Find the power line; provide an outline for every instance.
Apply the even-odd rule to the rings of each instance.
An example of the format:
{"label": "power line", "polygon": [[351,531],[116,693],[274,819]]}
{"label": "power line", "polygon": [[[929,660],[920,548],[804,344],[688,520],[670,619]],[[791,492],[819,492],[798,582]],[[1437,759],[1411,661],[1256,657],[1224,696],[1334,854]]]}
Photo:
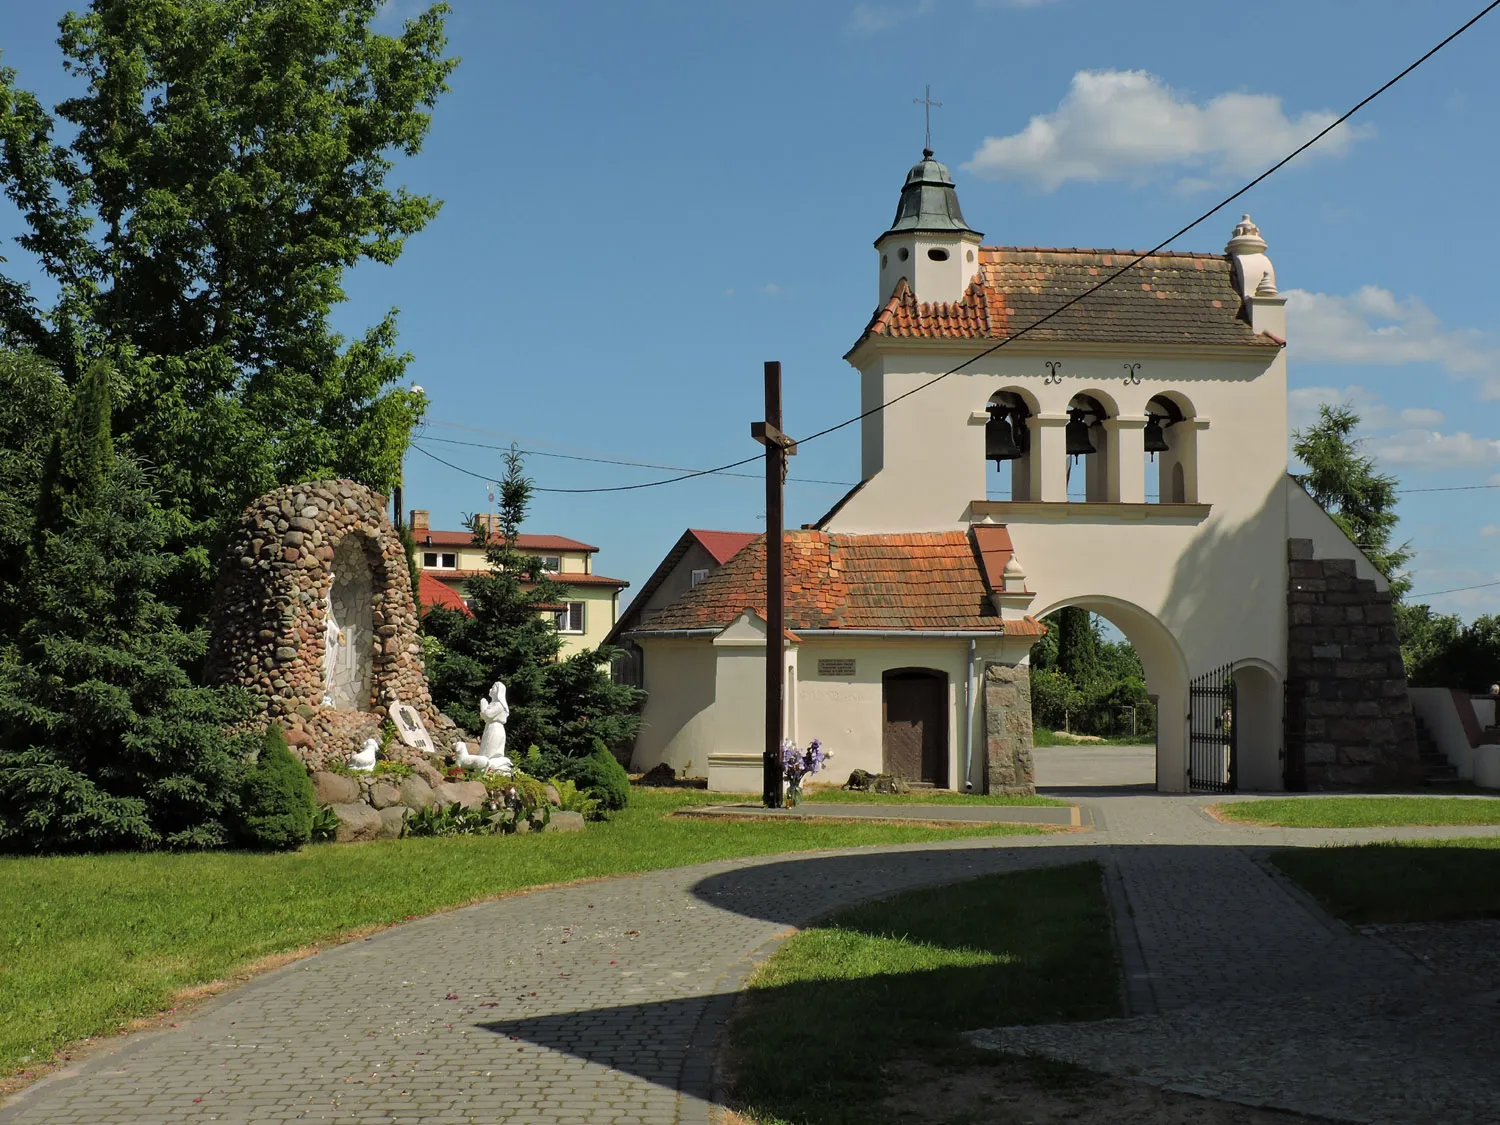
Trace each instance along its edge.
{"label": "power line", "polygon": [[1393,490],[1399,494],[1427,493],[1461,491],[1484,490],[1500,488],[1500,483],[1479,485],[1438,487],[1407,489],[1399,489]]}
{"label": "power line", "polygon": [[[640,461],[548,452],[544,451],[518,448],[517,452],[524,455],[632,467],[647,468],[679,472],[696,472],[700,471],[678,466]],[[491,450],[508,451],[510,447],[488,443],[472,442],[443,438],[431,435],[421,435],[421,440]],[[852,487],[854,482],[828,480],[816,478],[789,478],[786,483],[803,483],[829,485],[845,488]],[[752,473],[722,472],[715,470],[706,470],[724,476],[739,477],[747,479],[762,480],[763,475]]]}
{"label": "power line", "polygon": [[[758,452],[742,460],[737,460],[709,469],[694,469],[676,477],[670,477],[665,480],[649,480],[639,484],[616,484],[612,487],[599,487],[595,489],[546,489],[534,485],[531,492],[630,492],[635,489],[650,489],[661,484],[674,484],[680,480],[690,480],[694,477],[703,477],[747,464],[754,460],[761,460]],[[414,440],[410,447],[439,463],[476,480],[491,481],[496,477],[492,472],[488,475],[468,469],[444,459],[425,447],[418,440]]]}
{"label": "power line", "polygon": [[[959,372],[1027,335],[1091,296],[1204,222],[1277,172],[1380,96],[1395,86],[1500,5],[1500,0],[1492,0],[1484,8],[1398,73],[1280,160],[1149,250],[1138,254],[1123,266],[1030,324],[929,380],[889,400],[797,441],[802,444],[828,435],[882,411]],[[574,494],[621,492],[656,487],[702,476],[720,473],[760,460],[761,454],[711,469],[684,473],[678,476],[633,485],[571,489],[535,488],[539,492]],[[455,465],[417,446],[428,457],[475,478],[486,480],[490,478]]]}
{"label": "power line", "polygon": [[1437,591],[1427,592],[1419,594],[1409,594],[1404,597],[1408,599],[1428,598],[1451,593],[1463,592],[1500,586],[1500,580],[1476,585]]}

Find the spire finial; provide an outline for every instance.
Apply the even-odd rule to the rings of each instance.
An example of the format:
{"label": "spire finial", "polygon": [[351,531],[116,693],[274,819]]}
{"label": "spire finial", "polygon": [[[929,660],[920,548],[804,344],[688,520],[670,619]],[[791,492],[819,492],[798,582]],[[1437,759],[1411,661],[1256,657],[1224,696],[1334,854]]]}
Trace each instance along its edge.
{"label": "spire finial", "polygon": [[933,154],[931,142],[930,117],[930,109],[934,107],[941,107],[944,103],[932,100],[930,96],[931,90],[930,84],[925,84],[925,92],[923,97],[913,99],[913,104],[920,104],[924,106],[925,137],[924,152],[924,159],[931,159]]}

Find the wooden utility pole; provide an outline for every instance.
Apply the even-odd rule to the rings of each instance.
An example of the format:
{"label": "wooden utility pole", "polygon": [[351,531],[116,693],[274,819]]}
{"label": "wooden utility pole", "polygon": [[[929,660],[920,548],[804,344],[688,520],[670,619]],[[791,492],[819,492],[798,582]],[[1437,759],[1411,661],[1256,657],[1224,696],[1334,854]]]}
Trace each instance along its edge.
{"label": "wooden utility pole", "polygon": [[779,808],[782,803],[783,770],[781,756],[783,733],[785,665],[784,656],[784,573],[783,564],[784,516],[783,493],[788,455],[796,453],[795,443],[782,432],[781,365],[777,360],[764,364],[765,396],[765,421],[752,424],[751,435],[766,447],[766,617],[767,621],[765,738],[763,758],[763,802],[767,808]]}

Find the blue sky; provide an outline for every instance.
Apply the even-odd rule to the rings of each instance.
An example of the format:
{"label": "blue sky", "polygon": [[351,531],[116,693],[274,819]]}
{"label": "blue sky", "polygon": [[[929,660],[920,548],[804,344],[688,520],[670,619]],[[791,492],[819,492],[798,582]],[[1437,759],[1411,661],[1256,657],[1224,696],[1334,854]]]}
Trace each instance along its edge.
{"label": "blue sky", "polygon": [[[1478,9],[1481,0],[1304,0],[1243,6],[1187,0],[770,0],[754,5],[640,0],[562,4],[453,0],[451,51],[462,57],[423,154],[398,166],[397,180],[446,200],[442,213],[395,266],[358,268],[338,323],[351,334],[396,306],[413,377],[432,399],[423,446],[476,473],[499,473],[498,452],[457,441],[702,468],[756,452],[747,427],[761,415],[761,361],[783,361],[788,431],[807,434],[857,410],[856,374],[839,359],[868,318],[876,295],[873,241],[890,220],[904,173],[922,148],[922,111],[911,100],[933,84],[933,147],[952,168],[967,218],[994,244],[1148,248],[1390,76]],[[1366,415],[1369,446],[1408,489],[1500,483],[1500,337],[1492,310],[1495,229],[1493,119],[1500,92],[1498,12],[1306,156],[1174,246],[1219,251],[1241,209],[1255,215],[1289,301],[1293,422],[1327,399],[1351,401]],[[685,526],[751,530],[763,526],[763,487],[750,465],[747,478],[708,478],[640,492],[597,496],[538,495],[527,529],[573,536],[601,546],[596,569],[640,583]],[[1399,532],[1415,546],[1416,594],[1500,580],[1500,490],[1407,494]],[[66,95],[54,28],[68,2],[38,0],[0,13],[3,58],[49,104]],[[789,524],[815,519],[843,490],[857,476],[857,430],[805,446],[788,487]],[[487,504],[485,485],[412,451],[407,462],[406,500],[448,528]],[[656,479],[665,473],[534,455],[528,470],[542,487],[585,487]],[[1500,611],[1500,586],[1427,599],[1463,616]],[[390,0],[382,20],[392,30],[418,3]]]}

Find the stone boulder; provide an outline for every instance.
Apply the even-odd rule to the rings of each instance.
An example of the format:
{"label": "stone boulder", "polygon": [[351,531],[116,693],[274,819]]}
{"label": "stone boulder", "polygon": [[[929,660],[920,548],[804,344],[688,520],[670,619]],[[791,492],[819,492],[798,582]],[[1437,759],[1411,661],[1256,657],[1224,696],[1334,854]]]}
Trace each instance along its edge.
{"label": "stone boulder", "polygon": [[548,802],[553,808],[560,808],[561,804],[561,799],[560,794],[555,786],[548,784],[545,787],[545,795]]}
{"label": "stone boulder", "polygon": [[430,784],[415,774],[402,780],[400,787],[400,804],[415,810],[425,810],[432,807],[436,802],[436,797]]}
{"label": "stone boulder", "polygon": [[333,810],[338,819],[335,841],[339,843],[360,842],[379,838],[384,828],[384,824],[381,814],[361,801],[332,804]]}
{"label": "stone boulder", "polygon": [[585,828],[585,820],[583,814],[575,811],[553,811],[550,821],[544,831],[550,832],[582,832]]}
{"label": "stone boulder", "polygon": [[465,808],[476,808],[483,804],[487,796],[487,790],[482,782],[470,781],[466,782],[441,782],[432,788],[436,802],[446,807],[456,802]]}
{"label": "stone boulder", "polygon": [[426,761],[416,761],[411,763],[412,772],[415,777],[426,783],[429,788],[442,784],[445,779],[439,770]]}
{"label": "stone boulder", "polygon": [[369,803],[379,811],[401,803],[401,792],[397,779],[383,778],[372,782],[369,793]]}
{"label": "stone boulder", "polygon": [[396,839],[401,835],[405,820],[410,810],[403,806],[396,805],[383,808],[379,811],[378,817],[380,822],[379,839]]}
{"label": "stone boulder", "polygon": [[339,805],[357,802],[360,798],[360,787],[357,779],[345,775],[322,771],[312,773],[312,778],[316,800],[321,804]]}

